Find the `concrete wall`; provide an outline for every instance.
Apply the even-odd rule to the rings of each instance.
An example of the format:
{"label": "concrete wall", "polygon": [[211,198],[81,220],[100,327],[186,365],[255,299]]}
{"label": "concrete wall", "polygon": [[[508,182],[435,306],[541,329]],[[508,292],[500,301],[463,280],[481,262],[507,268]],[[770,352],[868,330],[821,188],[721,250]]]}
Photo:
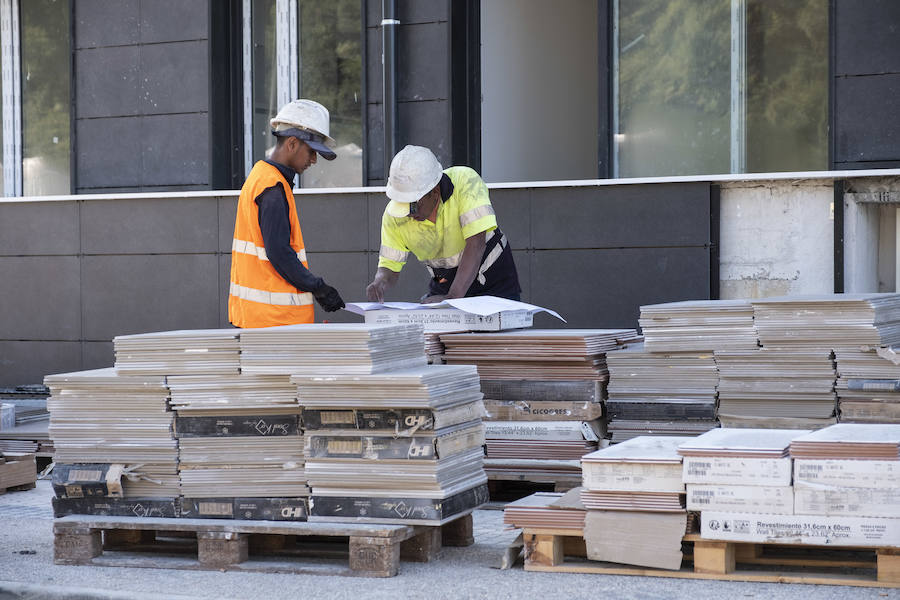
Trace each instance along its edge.
{"label": "concrete wall", "polygon": [[[431,148],[443,165],[450,166],[452,136],[450,91],[451,79],[451,53],[450,0],[398,0],[398,19],[401,23],[397,35],[398,72],[398,115],[399,137],[397,150],[408,144],[422,145]],[[385,180],[383,151],[384,145],[383,106],[381,0],[366,0],[366,83],[367,123],[366,156],[368,175],[367,185],[383,185]]]}
{"label": "concrete wall", "polygon": [[834,227],[831,205],[834,198],[832,180],[818,180],[797,180],[726,182],[721,185],[720,210],[720,294],[722,298],[756,298],[783,295],[833,293]]}
{"label": "concrete wall", "polygon": [[75,167],[76,193],[206,189],[210,187],[209,74],[209,0],[74,0],[74,90]]}
{"label": "concrete wall", "polygon": [[598,175],[598,2],[594,0],[570,0],[550,5],[541,0],[491,0],[481,3],[482,131],[482,175],[487,182],[592,179]]}
{"label": "concrete wall", "polygon": [[[228,327],[226,301],[237,192],[197,192],[170,194],[86,195],[51,201],[0,201],[0,315],[0,386],[40,382],[45,374],[111,366],[113,362],[113,336],[161,330]],[[709,184],[698,183],[619,186],[560,186],[492,189],[491,195],[501,226],[511,241],[523,289],[523,299],[561,311],[572,327],[635,327],[639,304],[709,297]],[[386,200],[382,189],[306,190],[296,195],[311,269],[339,289],[346,302],[365,300],[365,288],[375,271],[380,240],[380,219]],[[427,271],[412,259],[401,274],[399,285],[387,295],[390,300],[417,300],[427,289]],[[359,321],[359,317],[348,312],[319,314],[316,320]],[[537,326],[558,327],[563,324],[547,316],[538,316]],[[343,235],[332,234],[338,221]]]}
{"label": "concrete wall", "polygon": [[834,0],[834,70],[835,78],[833,92],[834,120],[834,141],[833,160],[835,169],[900,168],[900,62],[900,3],[895,0]]}

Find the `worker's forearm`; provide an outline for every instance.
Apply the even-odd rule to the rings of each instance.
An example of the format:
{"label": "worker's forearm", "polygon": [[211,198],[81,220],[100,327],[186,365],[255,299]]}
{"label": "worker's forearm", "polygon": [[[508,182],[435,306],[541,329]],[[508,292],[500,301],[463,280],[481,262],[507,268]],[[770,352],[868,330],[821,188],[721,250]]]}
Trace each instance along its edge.
{"label": "worker's forearm", "polygon": [[460,298],[464,297],[477,276],[478,270],[480,266],[486,245],[485,233],[480,233],[467,239],[465,247],[453,282],[447,295],[448,298]]}

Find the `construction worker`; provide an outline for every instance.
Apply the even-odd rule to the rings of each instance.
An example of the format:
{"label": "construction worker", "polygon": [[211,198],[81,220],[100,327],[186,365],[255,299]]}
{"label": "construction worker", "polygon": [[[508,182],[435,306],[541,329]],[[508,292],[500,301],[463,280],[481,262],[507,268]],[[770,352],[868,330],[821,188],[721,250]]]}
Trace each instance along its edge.
{"label": "construction worker", "polygon": [[311,100],[299,99],[286,104],[270,122],[277,143],[270,158],[256,162],[245,182],[239,197],[233,242],[229,304],[229,320],[235,326],[245,328],[307,323],[314,322],[313,298],[328,312],[344,308],[344,303],[337,290],[309,271],[304,243],[292,190],[295,176],[317,162],[317,155],[331,161],[337,156],[331,148],[335,143],[329,135],[329,113],[324,106]]}
{"label": "construction worker", "polygon": [[367,288],[367,296],[370,301],[384,302],[385,290],[395,284],[410,252],[425,264],[431,276],[428,294],[421,300],[426,303],[439,302],[445,299],[489,294],[519,301],[521,292],[516,269],[507,238],[499,229],[486,186],[479,174],[469,167],[457,166],[444,170],[432,152],[424,147],[407,145],[391,161],[386,193],[390,200],[382,217],[380,256],[375,278]]}

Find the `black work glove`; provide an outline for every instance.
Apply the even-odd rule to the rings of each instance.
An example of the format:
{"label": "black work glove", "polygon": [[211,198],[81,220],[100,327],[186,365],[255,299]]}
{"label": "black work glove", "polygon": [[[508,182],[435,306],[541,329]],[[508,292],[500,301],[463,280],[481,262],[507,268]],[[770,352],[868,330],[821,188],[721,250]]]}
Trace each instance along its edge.
{"label": "black work glove", "polygon": [[345,307],[345,303],[336,289],[323,282],[313,293],[314,297],[323,309],[327,312],[333,312]]}

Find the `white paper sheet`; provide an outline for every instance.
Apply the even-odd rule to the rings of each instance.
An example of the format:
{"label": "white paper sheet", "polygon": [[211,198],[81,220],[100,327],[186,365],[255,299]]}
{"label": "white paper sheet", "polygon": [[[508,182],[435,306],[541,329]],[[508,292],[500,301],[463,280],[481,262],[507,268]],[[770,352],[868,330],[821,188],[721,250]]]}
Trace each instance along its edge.
{"label": "white paper sheet", "polygon": [[527,310],[531,314],[545,312],[565,322],[567,321],[553,310],[522,302],[491,296],[478,296],[465,298],[450,299],[437,303],[426,304],[403,302],[387,302],[383,303],[371,302],[355,302],[346,304],[346,310],[363,316],[367,311],[384,309],[407,310],[454,308],[468,313],[485,316],[505,311]]}

